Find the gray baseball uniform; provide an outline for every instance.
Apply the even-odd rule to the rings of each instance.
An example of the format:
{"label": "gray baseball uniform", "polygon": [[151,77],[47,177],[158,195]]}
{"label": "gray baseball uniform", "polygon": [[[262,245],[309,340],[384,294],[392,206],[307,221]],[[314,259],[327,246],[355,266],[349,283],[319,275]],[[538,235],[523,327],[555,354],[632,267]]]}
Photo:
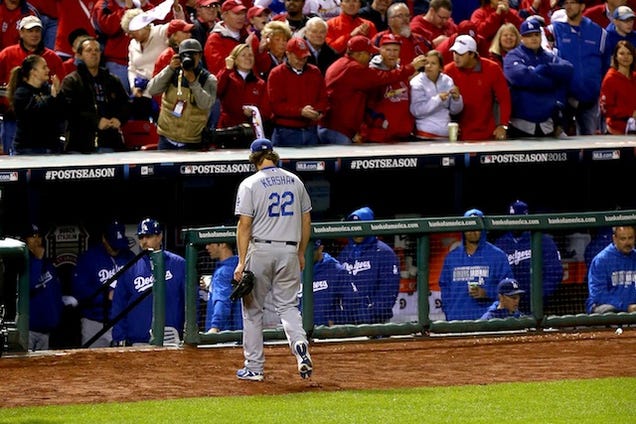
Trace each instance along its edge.
{"label": "gray baseball uniform", "polygon": [[255,274],[256,280],[254,291],[243,299],[244,328],[243,333],[243,343],[246,368],[252,371],[262,373],[264,368],[263,339],[263,307],[267,293],[271,291],[274,304],[283,326],[291,348],[298,342],[307,343],[306,334],[302,326],[302,321],[298,306],[298,294],[301,282],[301,274],[298,256],[298,245],[301,239],[303,214],[311,211],[311,201],[303,183],[298,176],[286,170],[273,166],[264,168],[242,181],[238,189],[235,210],[235,214],[252,217],[251,237],[246,258],[246,268]]}

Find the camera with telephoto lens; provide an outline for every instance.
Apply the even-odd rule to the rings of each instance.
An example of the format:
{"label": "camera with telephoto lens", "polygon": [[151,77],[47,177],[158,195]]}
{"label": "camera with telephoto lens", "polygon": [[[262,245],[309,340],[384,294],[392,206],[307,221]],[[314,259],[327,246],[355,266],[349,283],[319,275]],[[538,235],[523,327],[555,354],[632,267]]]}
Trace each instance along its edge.
{"label": "camera with telephoto lens", "polygon": [[184,70],[193,70],[195,66],[195,63],[194,52],[191,52],[187,51],[189,52],[184,52],[179,54],[181,61],[181,65]]}

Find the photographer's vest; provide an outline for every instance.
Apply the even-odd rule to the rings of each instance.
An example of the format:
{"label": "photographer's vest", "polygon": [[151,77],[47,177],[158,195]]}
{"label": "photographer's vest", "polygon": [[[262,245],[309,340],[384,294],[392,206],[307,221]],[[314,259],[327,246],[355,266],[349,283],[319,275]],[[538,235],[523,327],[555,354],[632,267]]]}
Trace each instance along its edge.
{"label": "photographer's vest", "polygon": [[[196,106],[194,98],[186,78],[182,78],[181,94],[178,94],[178,72],[175,72],[170,84],[162,96],[162,103],[158,123],[158,133],[174,141],[184,143],[200,143],[202,132],[206,125],[208,120],[210,109],[202,109]],[[201,69],[197,78],[201,86],[204,86],[210,74],[205,69]]]}

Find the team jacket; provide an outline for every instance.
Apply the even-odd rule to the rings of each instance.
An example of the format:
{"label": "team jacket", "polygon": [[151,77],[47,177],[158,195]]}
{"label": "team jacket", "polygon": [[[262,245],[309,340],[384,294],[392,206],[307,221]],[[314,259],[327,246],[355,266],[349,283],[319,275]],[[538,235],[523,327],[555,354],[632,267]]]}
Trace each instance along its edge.
{"label": "team jacket", "polygon": [[329,110],[323,122],[324,127],[337,131],[351,138],[358,132],[363,121],[367,98],[369,90],[403,80],[414,72],[414,68],[409,64],[403,67],[389,71],[383,71],[363,66],[348,56],[341,57],[329,67],[325,76],[326,85],[329,102]]}
{"label": "team jacket", "polygon": [[415,118],[416,130],[444,137],[448,136],[448,130],[447,126],[450,121],[450,114],[456,115],[461,112],[463,108],[463,98],[460,93],[459,100],[454,100],[451,95],[443,102],[438,93],[443,92],[447,92],[453,88],[454,82],[451,77],[441,72],[436,82],[431,81],[424,72],[421,72],[410,80],[410,112]]}
{"label": "team jacket", "polygon": [[447,21],[439,28],[428,21],[424,19],[424,14],[418,15],[412,18],[409,25],[412,32],[420,35],[431,42],[436,38],[442,35],[449,37],[453,34],[457,32],[457,26],[452,18]]}
{"label": "team jacket", "polygon": [[[127,122],[130,112],[130,104],[128,96],[120,80],[104,68],[100,68],[96,77],[92,76],[82,61],[78,61],[76,71],[68,75],[62,82],[60,92],[65,102],[65,110],[68,123],[66,140],[67,144],[66,150],[87,153],[94,152],[97,147],[111,148],[115,150],[125,150],[123,140],[119,131],[115,129],[99,130],[98,125],[100,119],[104,117],[109,119],[115,117],[123,124]],[[96,92],[96,85],[101,86],[101,92]]]}
{"label": "team jacket", "polygon": [[511,118],[519,118],[530,122],[541,123],[553,117],[557,109],[563,106],[566,101],[566,93],[565,89],[573,73],[573,68],[572,64],[541,48],[536,53],[521,44],[503,56],[503,68],[505,76],[509,84],[512,106]]}
{"label": "team jacket", "polygon": [[608,131],[612,134],[617,135],[621,135],[625,134],[626,126],[628,120],[633,114],[636,109],[636,95],[626,95],[626,93],[636,93],[636,71],[632,73],[631,80],[614,68],[610,68],[604,78],[601,87],[600,105],[604,115]]}
{"label": "team jacket", "polygon": [[[109,318],[111,303],[104,295],[108,294],[109,290],[102,291],[89,302],[88,299],[92,295],[110,278],[135,256],[130,250],[120,252],[117,256],[113,257],[107,252],[104,246],[101,243],[90,248],[79,256],[72,278],[72,294],[77,299],[80,304],[80,316],[96,321],[104,322]],[[116,286],[117,281],[114,281],[110,287]]]}
{"label": "team jacket", "polygon": [[524,315],[518,310],[512,313],[509,312],[507,308],[498,309],[499,301],[495,301],[486,311],[481,317],[480,319],[486,320],[496,318],[504,319],[507,318],[519,318]]}
{"label": "team jacket", "polygon": [[[58,20],[58,28],[54,50],[57,52],[62,52],[69,56],[73,56],[73,52],[68,40],[69,35],[75,28],[84,28],[91,36],[95,36],[95,31],[90,21],[90,14],[95,0],[59,0],[54,2],[57,8]],[[49,4],[50,0],[43,0]]]}
{"label": "team jacket", "polygon": [[613,243],[600,252],[592,261],[588,274],[588,284],[589,296],[586,302],[586,309],[588,313],[592,312],[593,307],[603,304],[611,304],[620,312],[626,312],[629,305],[636,303],[636,251],[632,250],[629,255],[622,254]]}
{"label": "team jacket", "polygon": [[598,101],[601,82],[609,61],[606,56],[605,47],[607,32],[584,16],[579,27],[573,27],[566,22],[553,22],[548,29],[553,33],[555,47],[558,49],[558,55],[572,64],[574,71],[569,86],[569,95],[584,103],[592,103]]}
{"label": "team jacket", "polygon": [[[185,261],[182,257],[164,250],[165,281],[166,289],[165,325],[176,328],[180,334],[183,332],[185,319]],[[144,256],[121,276],[115,289],[111,314],[111,319],[115,317],[137,298],[146,290],[151,290],[154,283],[150,257]],[[130,343],[148,343],[150,339],[150,334],[153,312],[153,294],[151,294],[135,307],[123,318],[115,324],[112,331],[113,341],[126,341]]]}
{"label": "team jacket", "polygon": [[25,0],[20,0],[17,8],[13,10],[8,9],[4,1],[0,1],[0,50],[18,43],[20,39],[19,31],[18,29],[19,21],[25,16],[33,15],[39,17],[38,11],[29,3]]}
{"label": "team jacket", "polygon": [[213,327],[223,330],[239,330],[243,329],[242,320],[241,300],[233,301],[229,300],[233,289],[232,283],[234,270],[238,263],[238,256],[232,256],[224,260],[218,262],[212,278],[211,287],[212,292],[207,305],[206,323],[205,328],[206,331]]}
{"label": "team jacket", "polygon": [[242,109],[244,105],[253,105],[257,106],[264,121],[269,121],[271,117],[271,108],[268,96],[266,83],[251,71],[244,79],[236,69],[229,70],[225,68],[218,75],[217,95],[221,103],[221,112],[217,127],[220,128],[238,125],[247,122],[252,122],[245,115]]}
{"label": "team jacket", "polygon": [[342,304],[342,299],[347,296],[347,292],[351,294],[351,286],[348,280],[349,274],[345,268],[333,257],[327,253],[323,251],[323,259],[314,264],[313,288],[314,318],[314,325],[329,325],[329,320],[336,324],[344,324],[348,323],[343,315]]}
{"label": "team jacket", "polygon": [[[460,140],[487,140],[493,138],[493,131],[497,125],[507,125],[510,119],[511,109],[510,92],[502,70],[497,63],[488,59],[480,58],[477,66],[472,69],[457,68],[453,61],[444,67],[444,72],[450,76],[458,87],[463,98],[464,106],[459,118]],[[499,106],[499,118],[496,123],[494,109],[495,99]]]}
{"label": "team jacket", "polygon": [[44,333],[48,333],[57,327],[60,322],[63,305],[62,300],[61,284],[54,266],[47,259],[38,259],[29,252],[30,291],[29,304],[29,330]]}
{"label": "team jacket", "polygon": [[401,44],[400,47],[400,64],[407,64],[412,62],[415,57],[425,54],[433,48],[433,46],[431,42],[423,36],[417,33],[412,33],[408,36],[404,36],[399,34],[393,33],[390,29],[378,33],[373,40],[373,44],[379,47],[380,41],[383,35],[388,34],[393,34],[395,38],[399,40]]}
{"label": "team jacket", "polygon": [[[412,134],[414,126],[414,119],[409,110],[410,102],[408,76],[403,79],[377,88],[370,92],[367,103],[364,123],[361,128],[363,139],[374,142],[394,142],[408,137]],[[374,56],[369,65],[373,68],[387,72],[391,70],[383,64],[381,56]]]}
{"label": "team jacket", "polygon": [[[343,298],[343,309],[349,323],[380,323],[388,321],[393,316],[392,309],[395,303],[399,289],[400,275],[399,259],[393,250],[385,243],[372,236],[365,238],[361,243],[357,243],[352,240],[345,246],[338,256],[338,260],[349,273],[349,283],[354,291]],[[367,206],[355,211],[350,215],[356,215],[362,220],[370,220],[374,219],[373,213]]]}
{"label": "team jacket", "polygon": [[472,22],[476,25],[478,34],[484,37],[488,42],[492,41],[498,29],[505,23],[512,23],[518,30],[523,20],[514,8],[510,7],[506,13],[498,14],[496,12],[496,7],[494,7],[489,3],[475,10],[472,14],[470,20]]}
{"label": "team jacket", "polygon": [[326,41],[339,55],[343,55],[345,53],[348,40],[351,38],[351,32],[357,27],[364,23],[368,25],[369,29],[366,35],[369,39],[373,39],[377,33],[377,30],[374,24],[370,21],[357,16],[351,16],[341,12],[339,16],[331,18],[327,20],[328,29]]}
{"label": "team jacket", "polygon": [[[500,249],[487,241],[483,232],[478,247],[472,257],[467,254],[464,245],[464,237],[462,237],[462,245],[451,251],[445,259],[439,282],[442,299],[442,307],[446,315],[447,320],[479,319],[482,315],[484,310],[497,296],[497,284],[504,278],[512,278],[513,276],[506,254]],[[469,296],[469,283],[477,283],[485,289],[488,299],[476,300]]]}
{"label": "team jacket", "polygon": [[240,34],[239,39],[233,38],[232,33],[226,27],[222,21],[216,23],[208,37],[204,47],[204,55],[207,68],[209,72],[216,76],[225,68],[225,59],[236,45],[244,43],[248,35],[247,30],[243,29]]}
{"label": "team jacket", "polygon": [[[494,245],[503,250],[507,257],[515,278],[519,284],[520,288],[526,292],[521,297],[519,309],[525,313],[530,313],[531,283],[530,268],[531,270],[531,235],[529,231],[525,231],[517,238],[510,232],[506,233],[494,242]],[[554,242],[551,237],[544,234],[542,238],[543,284],[543,295],[544,299],[554,293],[563,279],[563,267],[560,259],[560,255]]]}
{"label": "team jacket", "polygon": [[300,74],[296,73],[286,61],[272,69],[266,84],[273,115],[272,119],[275,126],[280,126],[294,128],[304,128],[317,125],[316,121],[301,116],[302,107],[310,104],[315,109],[324,113],[328,106],[328,99],[324,79],[320,71],[315,65],[307,64]]}

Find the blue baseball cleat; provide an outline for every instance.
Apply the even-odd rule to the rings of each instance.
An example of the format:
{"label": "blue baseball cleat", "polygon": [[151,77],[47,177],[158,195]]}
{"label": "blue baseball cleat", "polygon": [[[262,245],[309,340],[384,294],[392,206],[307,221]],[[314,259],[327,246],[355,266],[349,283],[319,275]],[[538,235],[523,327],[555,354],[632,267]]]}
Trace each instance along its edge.
{"label": "blue baseball cleat", "polygon": [[298,364],[298,370],[301,378],[305,379],[311,377],[312,372],[313,368],[313,364],[310,356],[308,350],[308,346],[306,342],[299,341],[294,344],[294,355],[296,356]]}
{"label": "blue baseball cleat", "polygon": [[238,379],[242,380],[257,381],[263,381],[265,375],[261,372],[255,372],[248,369],[244,367],[244,368],[237,370],[236,374]]}

